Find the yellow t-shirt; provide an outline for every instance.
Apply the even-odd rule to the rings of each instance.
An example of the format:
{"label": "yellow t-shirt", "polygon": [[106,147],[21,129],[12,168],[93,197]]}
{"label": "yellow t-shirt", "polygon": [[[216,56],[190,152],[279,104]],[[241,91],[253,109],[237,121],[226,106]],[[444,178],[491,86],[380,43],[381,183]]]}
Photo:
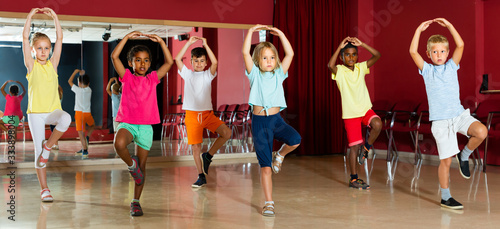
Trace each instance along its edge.
{"label": "yellow t-shirt", "polygon": [[31,72],[26,75],[28,82],[28,104],[27,113],[49,113],[57,109],[62,110],[58,92],[58,76],[51,62],[48,59],[46,64],[42,65],[35,60],[33,68]]}
{"label": "yellow t-shirt", "polygon": [[367,66],[367,61],[360,63],[356,63],[353,71],[343,65],[337,65],[337,73],[336,75],[332,73],[332,79],[336,81],[338,87],[341,95],[342,109],[342,118],[345,119],[355,118],[359,117],[363,117],[366,113],[372,106],[365,80],[365,75],[369,74],[369,70]]}

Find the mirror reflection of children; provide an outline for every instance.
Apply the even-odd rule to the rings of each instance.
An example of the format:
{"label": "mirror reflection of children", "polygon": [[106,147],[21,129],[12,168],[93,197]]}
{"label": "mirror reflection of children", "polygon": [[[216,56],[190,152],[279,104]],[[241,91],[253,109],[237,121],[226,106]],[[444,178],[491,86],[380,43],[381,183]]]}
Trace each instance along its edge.
{"label": "mirror reflection of children", "polygon": [[[192,147],[194,159],[198,174],[198,180],[191,186],[198,189],[207,183],[206,178],[212,158],[215,154],[231,136],[231,130],[219,118],[214,115],[211,96],[212,81],[216,76],[218,63],[214,54],[207,43],[206,38],[200,37],[192,36],[179,52],[175,58],[175,62],[178,68],[178,72],[184,80],[184,90],[185,94],[182,109],[186,111],[185,119],[185,123],[187,131],[188,143]],[[204,128],[219,134],[219,136],[207,152],[201,153]],[[197,41],[201,41],[203,46],[191,49],[191,63],[193,70],[187,68],[182,59],[188,48]],[[208,65],[207,56],[210,60],[211,64],[207,70],[204,69]]]}
{"label": "mirror reflection of children", "polygon": [[[472,116],[469,109],[465,109],[461,104],[459,90],[458,71],[463,53],[465,44],[457,30],[450,22],[443,18],[438,18],[422,22],[416,30],[410,46],[410,54],[419,71],[423,78],[426,90],[429,108],[429,119],[432,123],[431,130],[437,146],[440,160],[440,164],[438,168],[438,177],[440,185],[441,199],[441,207],[452,209],[463,209],[463,205],[451,196],[449,185],[449,175],[453,156],[458,161],[460,174],[466,179],[470,178],[469,162],[468,159],[474,150],[481,144],[488,134],[487,128],[479,121]],[[451,58],[448,59],[450,52],[448,39],[442,35],[433,35],[429,37],[426,47],[426,53],[432,62],[432,64],[425,62],[418,52],[419,41],[421,33],[427,29],[434,22],[448,29],[454,39],[456,46]],[[465,147],[459,151],[457,136],[457,132],[470,138]]]}
{"label": "mirror reflection of children", "polygon": [[[282,164],[286,155],[298,147],[301,141],[301,137],[298,132],[284,121],[279,112],[286,108],[286,103],[284,93],[283,82],[288,76],[288,70],[293,59],[294,52],[290,43],[282,31],[277,28],[260,25],[256,25],[249,29],[243,44],[242,51],[245,63],[246,74],[250,82],[250,88],[249,103],[252,107],[252,133],[254,145],[261,170],[261,183],[265,198],[265,203],[262,212],[263,216],[275,216],[275,206],[272,197],[272,172],[277,173],[281,171]],[[279,37],[286,55],[281,62],[276,49],[276,48],[271,42],[261,42],[256,46],[252,55],[250,53],[252,33],[261,30],[269,30],[271,34]],[[279,151],[272,152],[274,139],[284,142]]]}
{"label": "mirror reflection of children", "polygon": [[[13,134],[17,139],[17,128],[19,125],[20,120],[22,120],[23,114],[21,107],[21,102],[24,97],[26,91],[23,85],[19,81],[9,80],[4,83],[0,89],[6,100],[5,110],[2,119],[3,122],[8,125],[12,125],[16,128],[12,128]],[[17,83],[13,84],[9,87],[9,93],[6,92],[5,89],[8,83]],[[23,93],[19,94],[19,88],[16,84],[20,85],[22,88],[22,92]],[[1,125],[4,126],[6,125]]]}
{"label": "mirror reflection of children", "polygon": [[120,103],[122,90],[117,78],[116,77],[112,77],[109,81],[107,85],[106,90],[109,96],[111,96],[112,104],[112,110],[113,126],[113,130],[115,134],[117,132],[118,124],[119,124],[116,120],[116,118],[118,111]]}
{"label": "mirror reflection of children", "polygon": [[[75,94],[75,121],[76,129],[78,133],[82,146],[81,150],[76,152],[77,155],[82,155],[83,158],[88,158],[88,149],[89,139],[91,135],[94,130],[95,124],[94,120],[91,114],[91,99],[92,91],[89,86],[90,82],[90,77],[86,74],[84,70],[75,69],[68,81],[68,83]],[[79,73],[78,82],[78,86],[73,83],[75,75]],[[85,135],[85,128],[87,124],[89,126]]]}
{"label": "mirror reflection of children", "polygon": [[[350,148],[349,157],[350,178],[349,183],[349,187],[359,189],[371,189],[368,184],[358,177],[358,168],[356,159],[361,166],[368,157],[368,153],[379,134],[382,128],[382,122],[379,116],[371,109],[372,105],[365,80],[365,75],[370,73],[369,68],[373,66],[381,56],[380,52],[365,43],[361,42],[357,37],[346,37],[341,43],[329,61],[328,67],[332,73],[332,79],[335,80],[341,95],[342,107],[342,118],[344,121],[348,142]],[[358,63],[358,47],[362,47],[372,54],[369,60]],[[362,129],[362,125],[371,127],[369,138],[363,144]],[[343,63],[342,65],[334,65],[339,55]]]}
{"label": "mirror reflection of children", "polygon": [[[40,194],[42,202],[52,202],[53,198],[47,185],[46,168],[50,153],[52,147],[68,128],[71,122],[71,116],[66,112],[62,110],[58,92],[58,78],[57,69],[61,57],[63,34],[57,15],[51,8],[33,8],[28,15],[24,27],[22,36],[23,38],[22,47],[24,58],[24,62],[27,69],[28,91],[29,98],[27,112],[29,126],[33,141],[35,153],[35,165],[36,171],[41,188]],[[30,38],[31,18],[37,13],[42,13],[53,18],[56,30],[56,39],[52,54],[50,55],[52,48],[51,41],[47,35],[39,32],[32,34],[30,44]],[[56,125],[54,131],[50,136],[48,140],[45,140],[45,124],[52,124]]]}
{"label": "mirror reflection of children", "polygon": [[[116,46],[111,55],[113,65],[118,75],[123,87],[122,99],[119,106],[116,121],[121,123],[117,126],[117,131],[114,141],[114,147],[116,152],[126,164],[129,171],[135,182],[134,191],[134,198],[130,205],[130,212],[131,216],[142,216],[143,212],[139,200],[143,189],[146,176],[146,165],[147,157],[153,141],[153,130],[151,125],[160,123],[159,109],[158,108],[156,87],[167,73],[173,64],[173,60],[169,50],[162,38],[157,35],[151,34],[145,34],[135,31],[126,35]],[[148,47],[143,45],[136,45],[129,50],[127,57],[129,66],[133,68],[133,73],[128,69],[126,69],[120,59],[120,54],[128,40],[137,38],[142,35],[159,44],[164,56],[164,62],[157,71],[149,71],[152,59],[151,53]],[[131,156],[127,147],[133,140],[136,144],[135,151],[135,155]]]}

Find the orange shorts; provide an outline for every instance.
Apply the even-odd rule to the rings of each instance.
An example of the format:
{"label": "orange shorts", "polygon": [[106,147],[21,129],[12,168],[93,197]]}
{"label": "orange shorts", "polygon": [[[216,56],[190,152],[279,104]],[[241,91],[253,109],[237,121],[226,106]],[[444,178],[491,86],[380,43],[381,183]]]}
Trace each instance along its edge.
{"label": "orange shorts", "polygon": [[215,116],[213,111],[202,111],[200,112],[196,111],[192,111],[186,110],[185,123],[187,131],[188,139],[188,144],[199,144],[203,142],[203,128],[207,129],[214,133],[224,122]]}
{"label": "orange shorts", "polygon": [[76,129],[77,131],[81,131],[85,129],[85,124],[92,126],[95,124],[92,116],[91,113],[84,112],[80,111],[75,111],[75,119]]}

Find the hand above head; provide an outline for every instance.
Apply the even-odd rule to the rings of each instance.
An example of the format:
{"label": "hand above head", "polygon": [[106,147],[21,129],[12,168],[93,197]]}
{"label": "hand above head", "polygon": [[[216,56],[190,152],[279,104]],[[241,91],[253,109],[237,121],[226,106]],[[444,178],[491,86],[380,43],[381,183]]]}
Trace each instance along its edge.
{"label": "hand above head", "polygon": [[437,18],[433,20],[433,22],[437,22],[440,25],[444,27],[449,27],[447,26],[451,25],[451,23],[445,19],[443,18]]}
{"label": "hand above head", "polygon": [[51,8],[45,7],[46,8],[41,8],[43,9],[39,10],[48,16],[52,17],[53,19],[56,15],[56,14]]}
{"label": "hand above head", "polygon": [[254,32],[262,30],[267,30],[270,28],[264,25],[258,24],[254,26],[249,29],[249,31]]}
{"label": "hand above head", "polygon": [[32,8],[28,15],[28,17],[31,17],[35,14],[42,11],[40,8]]}
{"label": "hand above head", "polygon": [[125,36],[125,38],[132,39],[133,39],[137,38],[141,36],[145,36],[144,34],[138,31],[134,31],[132,32],[131,32]]}
{"label": "hand above head", "polygon": [[192,44],[201,39],[200,37],[196,36],[190,36],[189,40],[188,41],[189,44]]}
{"label": "hand above head", "polygon": [[79,74],[82,76],[85,75],[85,70],[79,70]]}
{"label": "hand above head", "polygon": [[154,42],[160,43],[159,42],[163,41],[163,39],[157,35],[155,34],[142,34],[147,37]]}
{"label": "hand above head", "polygon": [[201,40],[202,40],[202,45],[205,46],[207,45],[207,41],[206,38],[202,37],[198,38]]}
{"label": "hand above head", "polygon": [[358,39],[359,38],[354,37],[349,37],[348,41],[353,45],[356,46],[360,46],[364,44]]}
{"label": "hand above head", "polygon": [[268,31],[269,30],[271,31],[269,32],[273,35],[278,36],[283,35],[283,32],[277,28],[275,27],[266,27]]}
{"label": "hand above head", "polygon": [[418,28],[419,31],[422,32],[426,30],[435,20],[430,20],[422,22]]}

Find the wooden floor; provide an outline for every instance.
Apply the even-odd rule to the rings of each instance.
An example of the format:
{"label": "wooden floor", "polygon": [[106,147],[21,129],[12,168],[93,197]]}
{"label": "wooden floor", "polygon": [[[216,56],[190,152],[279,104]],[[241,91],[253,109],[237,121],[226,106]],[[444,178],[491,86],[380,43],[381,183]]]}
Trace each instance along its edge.
{"label": "wooden floor", "polygon": [[[349,189],[347,183],[348,175],[342,155],[322,156],[286,156],[282,172],[273,176],[273,196],[276,207],[276,218],[263,217],[260,213],[264,200],[260,183],[259,166],[253,152],[240,153],[245,147],[237,145],[216,155],[208,176],[208,185],[199,189],[192,189],[191,184],[196,181],[196,170],[187,147],[177,143],[163,146],[156,141],[148,160],[146,185],[141,200],[144,216],[132,218],[129,214],[129,205],[132,198],[134,184],[123,163],[114,154],[111,143],[92,144],[90,148],[90,159],[84,160],[73,153],[79,149],[78,142],[74,141],[60,143],[61,150],[52,152],[48,172],[48,184],[55,199],[54,203],[41,203],[38,182],[33,165],[32,142],[18,143],[15,148],[19,158],[15,165],[24,165],[13,169],[6,169],[5,151],[1,150],[0,157],[3,167],[0,171],[2,178],[0,213],[0,228],[210,228],[497,228],[500,223],[500,167],[489,166],[486,174],[477,169],[472,172],[471,180],[462,179],[455,164],[451,171],[451,195],[465,206],[464,210],[459,211],[442,209],[439,204],[440,197],[436,165],[424,164],[419,171],[415,166],[404,158],[400,158],[392,181],[388,180],[386,161],[382,159],[374,160],[370,181],[371,191]],[[15,170],[15,188],[9,188],[11,180],[8,174]],[[63,161],[76,161],[78,166],[64,167]],[[9,205],[11,192],[15,189],[15,205]],[[9,220],[11,206],[15,208],[15,221]]]}

